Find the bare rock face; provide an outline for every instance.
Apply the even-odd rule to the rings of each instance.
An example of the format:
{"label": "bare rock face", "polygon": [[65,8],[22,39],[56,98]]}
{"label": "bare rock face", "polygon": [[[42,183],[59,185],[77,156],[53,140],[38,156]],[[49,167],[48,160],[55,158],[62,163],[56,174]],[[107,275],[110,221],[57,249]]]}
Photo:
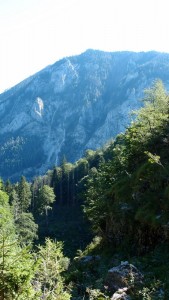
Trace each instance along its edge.
{"label": "bare rock face", "polygon": [[32,107],[31,116],[36,120],[40,122],[44,121],[43,120],[43,115],[44,105],[43,100],[39,97],[37,97]]}
{"label": "bare rock face", "polygon": [[126,291],[127,293],[127,288],[122,288],[124,289],[120,289],[114,293],[111,299],[112,300],[131,300],[131,297],[128,295],[127,295]]}
{"label": "bare rock face", "polygon": [[155,52],[140,53],[128,52],[120,52],[108,53],[99,51],[89,50],[80,55],[63,59],[48,67],[0,95],[0,174],[4,179],[9,178],[14,180],[18,178],[21,174],[25,175],[28,179],[36,175],[42,174],[54,165],[59,164],[65,155],[67,160],[73,162],[81,157],[87,148],[95,149],[102,146],[109,140],[115,137],[118,133],[123,132],[131,120],[130,111],[138,108],[142,105],[139,100],[143,95],[143,90],[151,85],[154,80],[158,78],[162,79],[167,88],[169,85],[169,55]]}

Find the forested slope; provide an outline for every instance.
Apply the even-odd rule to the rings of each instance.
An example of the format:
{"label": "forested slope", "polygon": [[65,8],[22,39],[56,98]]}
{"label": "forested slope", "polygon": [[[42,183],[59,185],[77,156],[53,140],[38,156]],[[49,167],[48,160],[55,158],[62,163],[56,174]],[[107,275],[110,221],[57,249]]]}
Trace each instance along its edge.
{"label": "forested slope", "polygon": [[[123,134],[118,135],[116,139],[101,149],[96,151],[88,150],[84,158],[73,164],[69,163],[64,159],[60,166],[48,171],[44,176],[35,178],[33,182],[28,183],[24,177],[16,184],[1,181],[0,202],[0,211],[1,215],[0,224],[1,231],[0,240],[0,246],[2,250],[0,254],[0,266],[1,270],[0,285],[0,299],[71,299],[134,299],[168,299],[169,293],[169,174],[169,97],[165,90],[161,81],[156,81],[151,88],[145,91],[145,95],[143,99],[144,105],[140,110],[133,112],[133,121]],[[118,293],[123,293],[126,298],[115,298],[116,290],[112,282],[115,278],[108,282],[107,275],[109,269],[118,265],[126,260],[138,267],[144,276],[139,275],[141,279],[138,286],[132,271],[135,267],[130,267],[130,278],[125,278],[126,289]],[[90,226],[95,236],[93,241],[89,243],[91,237]],[[37,223],[39,227],[40,239],[37,241]],[[63,255],[63,251],[71,257],[71,261]],[[57,243],[48,239],[57,239]],[[129,263],[124,262],[123,267]],[[64,247],[61,240],[65,243]],[[76,256],[73,260],[72,256]]]}
{"label": "forested slope", "polygon": [[97,233],[102,235],[104,239],[111,241],[118,245],[122,243],[128,243],[131,250],[133,246],[139,252],[144,252],[167,238],[168,228],[169,206],[168,202],[169,176],[169,159],[168,155],[169,139],[169,99],[163,88],[161,81],[155,83],[152,89],[146,91],[144,101],[145,106],[136,112],[137,118],[127,130],[124,134],[119,135],[109,150],[112,155],[112,159],[107,162],[102,164],[98,170],[89,178],[88,182],[86,206],[85,210],[92,222],[93,226]]}

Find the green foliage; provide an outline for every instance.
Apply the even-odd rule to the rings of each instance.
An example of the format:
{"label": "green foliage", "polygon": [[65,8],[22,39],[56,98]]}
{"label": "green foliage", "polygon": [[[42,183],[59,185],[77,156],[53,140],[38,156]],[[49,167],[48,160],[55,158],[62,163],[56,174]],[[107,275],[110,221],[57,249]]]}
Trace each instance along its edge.
{"label": "green foliage", "polygon": [[31,279],[33,278],[35,261],[33,259],[31,254],[27,248],[20,248],[15,231],[13,218],[8,201],[8,195],[4,192],[0,191],[0,216],[1,214],[0,223],[0,274],[1,272],[0,281],[0,293],[1,299],[18,299],[22,300],[27,299],[34,299],[35,292],[34,294],[31,283]]}
{"label": "green foliage", "polygon": [[5,191],[9,196],[12,190],[12,185],[9,179],[8,179],[5,184]]}
{"label": "green foliage", "polygon": [[36,204],[38,212],[42,214],[45,212],[47,216],[47,214],[48,210],[51,209],[51,206],[55,200],[55,195],[52,188],[47,185],[43,185],[39,190],[39,192],[37,202]]}
{"label": "green foliage", "polygon": [[31,195],[30,184],[27,182],[25,177],[23,176],[22,176],[18,186],[18,193],[19,201],[20,211],[23,212],[27,212],[31,203]]}
{"label": "green foliage", "polygon": [[9,199],[8,195],[4,192],[0,190],[0,227],[1,233],[5,232],[7,236],[9,233],[14,231],[14,223],[13,216],[12,216],[9,204]]}
{"label": "green foliage", "polygon": [[0,178],[0,190],[4,190],[4,183],[1,177]]}
{"label": "green foliage", "polygon": [[[66,284],[72,289],[73,299],[110,299],[104,285],[104,279],[109,266],[106,260],[96,260],[83,264],[83,258],[87,255],[95,255],[100,251],[105,252],[107,248],[112,255],[116,251],[126,258],[138,254],[144,270],[146,275],[145,285],[135,292],[131,291],[132,299],[168,299],[169,282],[168,265],[168,251],[158,250],[158,247],[169,245],[169,159],[168,155],[169,137],[169,98],[160,80],[156,81],[151,89],[145,90],[144,107],[135,113],[137,117],[124,134],[118,135],[115,141],[101,151],[87,150],[85,157],[74,164],[70,164],[65,159],[60,167],[56,167],[44,176],[36,178],[30,185],[23,176],[19,183],[12,186],[9,181],[5,186],[1,180],[0,195],[0,258],[0,299],[53,299],[68,300],[70,296]],[[77,215],[83,219],[77,210],[85,197],[84,212],[90,221],[93,229],[97,236],[82,252],[81,248],[68,271],[69,260],[63,256],[63,244],[49,239],[34,252],[24,245],[29,244],[36,238],[37,228],[33,216],[30,212],[35,213],[37,220],[40,214],[45,214],[46,222],[42,229],[51,236],[66,239],[68,234],[70,244],[79,239],[80,248],[82,244],[81,227],[84,223],[77,222]],[[48,213],[54,202],[56,196],[60,205],[67,204],[67,215],[63,213],[63,206],[54,206],[53,216]],[[141,255],[152,251],[151,256],[147,258]],[[162,293],[165,287],[167,292]],[[147,267],[150,262],[151,268]],[[8,197],[4,190],[8,193]]]}
{"label": "green foliage", "polygon": [[36,253],[31,252],[29,248],[24,246],[24,244],[28,244],[35,238],[37,227],[34,222],[33,217],[30,213],[20,213],[16,221],[17,236],[15,232],[14,220],[8,200],[8,195],[4,192],[0,190],[0,271],[0,297],[2,300],[7,299],[16,299],[21,300],[32,299],[40,299],[40,298],[53,300],[55,299],[66,300],[70,299],[70,295],[66,291],[61,273],[68,268],[69,263],[69,259],[63,256],[62,250],[63,246],[61,242],[53,242],[49,239],[46,240],[46,245],[38,247],[38,252]]}
{"label": "green foliage", "polygon": [[17,233],[20,241],[20,244],[28,244],[32,243],[34,239],[37,239],[37,234],[38,226],[35,222],[32,213],[28,212],[28,208],[30,207],[31,196],[30,185],[25,181],[27,180],[23,177],[22,177],[20,182],[18,186],[16,187],[10,188],[10,193],[9,200],[11,204],[11,209],[13,216]]}
{"label": "green foliage", "polygon": [[26,245],[31,244],[34,240],[38,238],[37,234],[38,226],[35,222],[34,219],[33,215],[30,213],[21,213],[15,222],[16,228],[17,233],[19,236],[20,243]]}
{"label": "green foliage", "polygon": [[12,239],[12,237],[8,238],[4,235],[2,240],[1,238],[0,245],[1,250],[0,261],[1,276],[0,281],[0,292],[3,299],[18,299],[22,300],[31,299],[35,299],[35,292],[32,286],[31,281],[33,278],[34,274],[35,262],[33,258],[31,253],[25,248],[21,249],[17,244],[17,240]]}
{"label": "green foliage", "polygon": [[19,214],[21,213],[20,207],[20,203],[18,194],[14,188],[10,194],[9,199],[9,200],[11,204],[12,213],[13,213],[14,220],[17,220],[19,218]]}
{"label": "green foliage", "polygon": [[55,194],[57,198],[57,203],[64,205],[77,205],[78,203],[82,203],[84,199],[83,199],[85,187],[85,180],[89,173],[92,168],[97,168],[100,164],[104,162],[103,151],[101,150],[95,151],[91,150],[87,150],[85,156],[73,164],[69,163],[64,159],[60,167],[55,167],[48,177],[48,179],[50,175],[50,180],[48,180],[48,184],[52,186]]}
{"label": "green foliage", "polygon": [[49,239],[46,239],[46,241],[45,246],[39,246],[38,249],[39,266],[38,269],[36,276],[36,283],[40,290],[41,290],[42,296],[43,299],[56,300],[54,299],[62,300],[66,300],[70,299],[70,295],[69,294],[65,289],[64,283],[61,274],[63,271],[67,270],[69,263],[69,259],[63,256],[62,250],[63,246],[61,242],[54,242]]}
{"label": "green foliage", "polygon": [[136,120],[131,125],[124,134],[119,135],[113,145],[109,149],[112,159],[101,164],[98,170],[89,174],[87,182],[86,195],[86,204],[84,210],[88,216],[96,233],[102,236],[104,241],[110,242],[117,246],[125,244],[125,248],[129,245],[130,251],[138,248],[138,252],[146,251],[166,236],[166,230],[169,214],[169,206],[167,201],[168,193],[169,162],[167,152],[169,141],[168,137],[169,131],[169,98],[165,91],[161,81],[156,81],[151,89],[145,91],[145,98],[143,99],[145,106],[138,111]]}
{"label": "green foliage", "polygon": [[98,289],[93,289],[87,288],[87,289],[86,291],[89,296],[88,296],[90,300],[98,300],[111,299],[103,293]]}

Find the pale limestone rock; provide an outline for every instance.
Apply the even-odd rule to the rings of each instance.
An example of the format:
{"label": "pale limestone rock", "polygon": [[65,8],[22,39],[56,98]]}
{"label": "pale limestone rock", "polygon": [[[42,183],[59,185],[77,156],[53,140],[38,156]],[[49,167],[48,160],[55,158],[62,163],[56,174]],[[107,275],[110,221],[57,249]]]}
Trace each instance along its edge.
{"label": "pale limestone rock", "polygon": [[44,104],[43,100],[39,97],[37,97],[33,105],[31,113],[31,116],[37,120],[38,121],[42,121],[44,110]]}

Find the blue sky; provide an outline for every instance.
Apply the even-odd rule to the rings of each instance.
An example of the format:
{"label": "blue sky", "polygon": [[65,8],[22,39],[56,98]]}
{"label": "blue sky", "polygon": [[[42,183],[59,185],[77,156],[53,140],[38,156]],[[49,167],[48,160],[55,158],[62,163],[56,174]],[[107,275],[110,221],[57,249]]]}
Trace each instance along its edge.
{"label": "blue sky", "polygon": [[48,65],[66,56],[79,54],[90,48],[108,51],[120,51],[124,50],[139,51],[147,51],[154,50],[164,52],[169,52],[169,31],[168,0],[0,0],[0,92],[14,85]]}

